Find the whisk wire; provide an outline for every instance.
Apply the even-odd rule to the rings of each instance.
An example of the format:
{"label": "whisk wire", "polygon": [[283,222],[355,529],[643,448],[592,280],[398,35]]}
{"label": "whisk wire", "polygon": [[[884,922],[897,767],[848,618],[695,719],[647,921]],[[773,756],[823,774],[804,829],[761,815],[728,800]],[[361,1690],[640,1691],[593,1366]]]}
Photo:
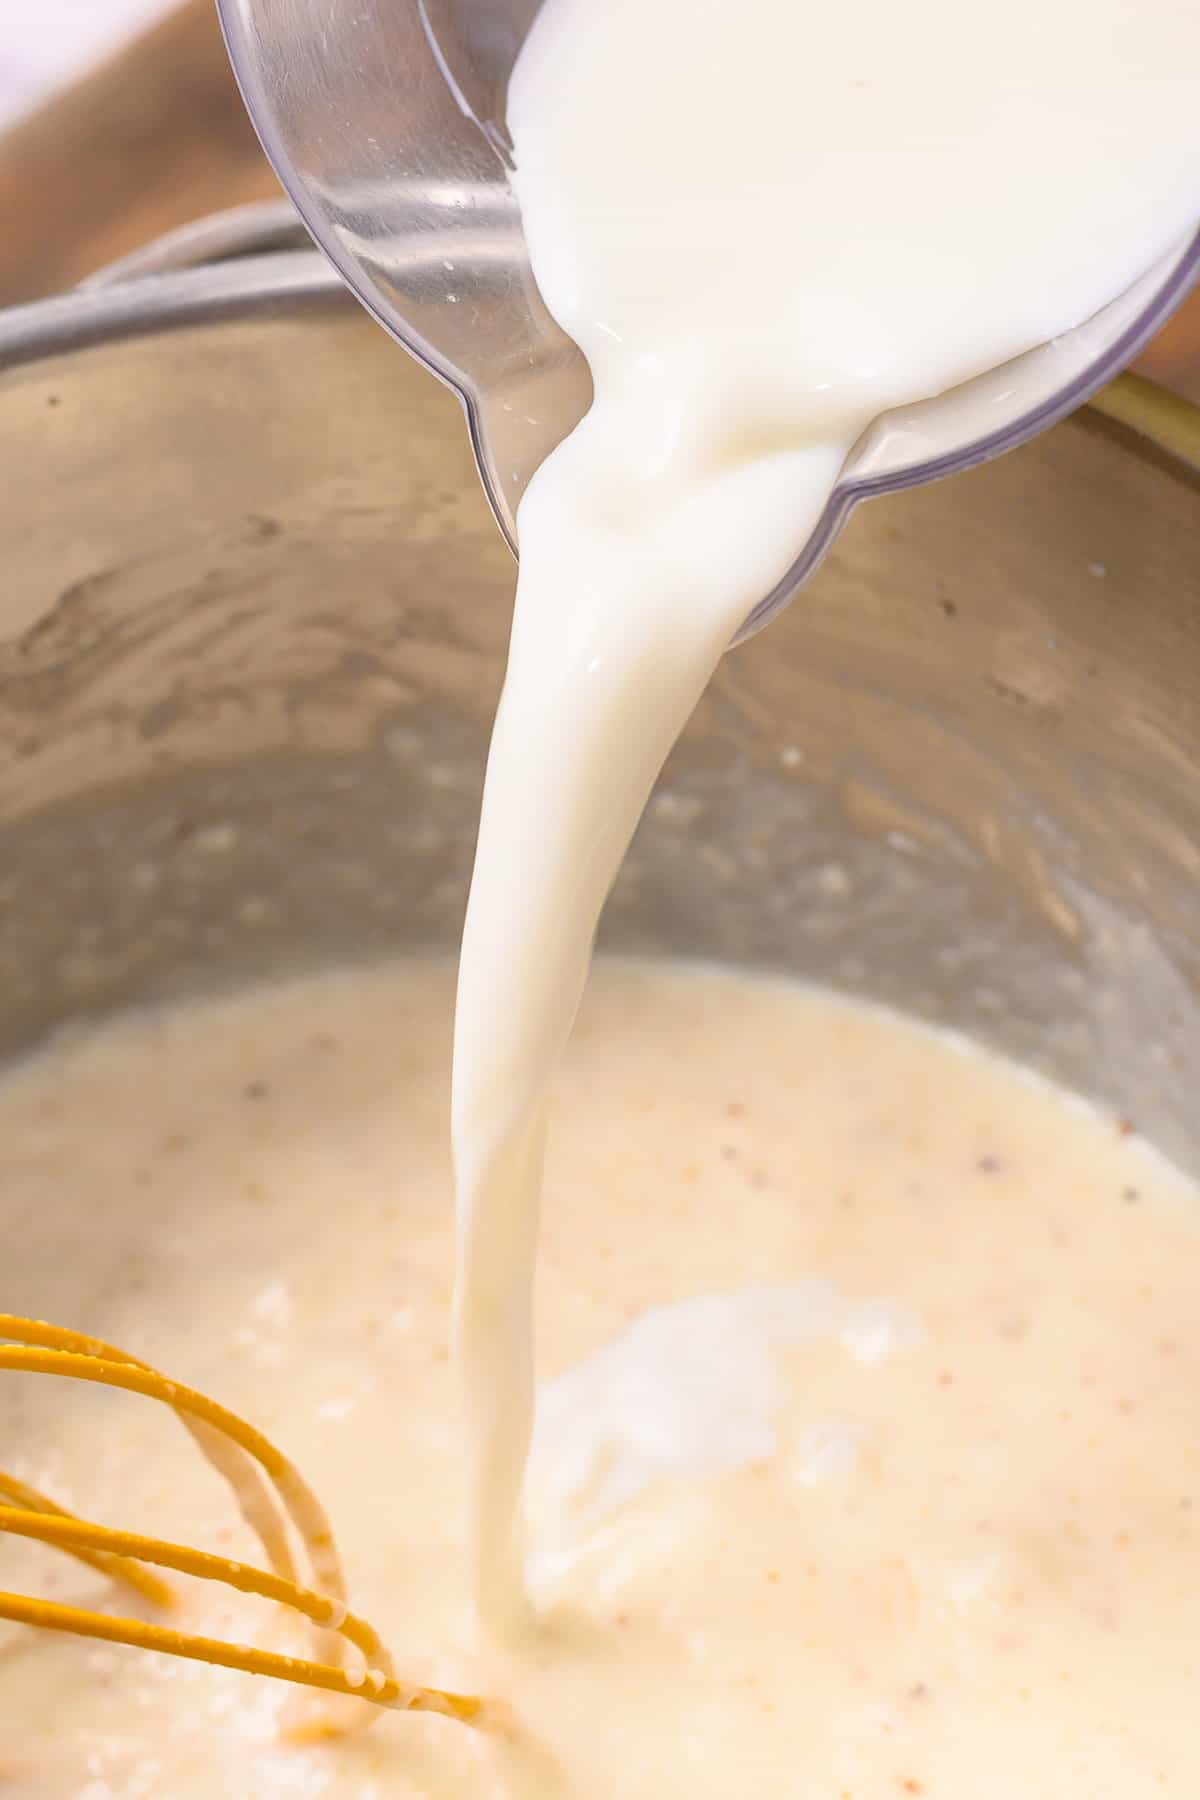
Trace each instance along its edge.
{"label": "whisk wire", "polygon": [[[154,1399],[168,1406],[189,1430],[204,1455],[229,1482],[273,1569],[265,1571],[212,1554],[81,1520],[18,1478],[0,1473],[0,1533],[42,1542],[83,1560],[158,1605],[172,1600],[171,1591],[143,1563],[227,1585],[283,1605],[340,1640],[344,1659],[336,1664],[226,1643],[139,1620],[118,1617],[19,1595],[0,1593],[0,1618],[271,1676],[393,1710],[434,1712],[467,1723],[480,1721],[485,1710],[479,1697],[398,1681],[390,1655],[374,1628],[348,1609],[344,1577],[328,1517],[296,1469],[261,1432],[196,1390],[169,1380],[153,1367],[94,1337],[16,1315],[0,1314],[0,1369],[84,1380]],[[300,1582],[283,1518],[297,1534],[312,1573],[312,1586]],[[330,1719],[309,1727],[303,1735],[339,1734],[346,1726]],[[363,1667],[346,1667],[345,1648],[357,1650]]]}
{"label": "whisk wire", "polygon": [[364,1700],[387,1710],[437,1713],[464,1723],[477,1723],[485,1705],[479,1698],[421,1686],[406,1687],[375,1670],[361,1676],[343,1668],[181,1632],[153,1624],[0,1592],[0,1619],[208,1663],[244,1673],[272,1677],[353,1699]]}
{"label": "whisk wire", "polygon": [[[73,1547],[68,1550],[79,1561],[105,1575],[115,1583],[126,1586],[143,1599],[163,1609],[169,1609],[174,1603],[174,1595],[168,1585],[138,1563],[111,1551]],[[12,1507],[61,1519],[72,1519],[73,1515],[41,1492],[7,1473],[0,1471],[0,1498]]]}

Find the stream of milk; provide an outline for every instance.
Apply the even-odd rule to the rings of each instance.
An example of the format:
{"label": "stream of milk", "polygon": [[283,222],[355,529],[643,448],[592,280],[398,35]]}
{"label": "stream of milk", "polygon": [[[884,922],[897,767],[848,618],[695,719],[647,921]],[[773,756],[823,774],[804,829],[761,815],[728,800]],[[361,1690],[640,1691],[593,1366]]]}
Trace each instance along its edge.
{"label": "stream of milk", "polygon": [[458,1217],[456,1347],[466,1399],[477,1608],[492,1630],[508,1631],[527,1610],[520,1492],[533,1422],[532,1295],[549,1084],[573,1027],[602,905],[662,762],[736,629],[798,556],[855,439],[882,410],[940,392],[1082,322],[1152,265],[1200,214],[1200,9],[1193,0],[1014,0],[995,10],[944,0],[861,0],[854,8],[781,0],[546,0],[513,72],[508,113],[520,200],[535,273],[551,312],[587,354],[596,386],[592,411],[536,474],[519,511],[520,576],[506,685],[495,726],[459,977],[452,1105]]}

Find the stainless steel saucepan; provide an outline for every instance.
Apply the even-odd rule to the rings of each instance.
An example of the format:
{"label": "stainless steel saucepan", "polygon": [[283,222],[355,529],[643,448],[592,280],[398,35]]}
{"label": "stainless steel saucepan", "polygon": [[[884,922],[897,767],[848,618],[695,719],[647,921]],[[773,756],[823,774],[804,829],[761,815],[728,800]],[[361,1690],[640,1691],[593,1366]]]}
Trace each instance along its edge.
{"label": "stainless steel saucepan", "polygon": [[[60,1025],[149,998],[243,981],[270,970],[455,941],[464,901],[487,737],[505,650],[514,566],[484,503],[455,400],[369,323],[315,252],[291,247],[286,213],[207,226],[83,292],[0,318],[0,1055],[15,1057]],[[787,969],[942,1020],[1057,1073],[1200,1169],[1200,414],[1127,377],[1092,406],[999,462],[859,511],[801,601],[726,660],[663,777],[604,920],[608,944]],[[193,268],[168,265],[230,247],[253,252]]]}

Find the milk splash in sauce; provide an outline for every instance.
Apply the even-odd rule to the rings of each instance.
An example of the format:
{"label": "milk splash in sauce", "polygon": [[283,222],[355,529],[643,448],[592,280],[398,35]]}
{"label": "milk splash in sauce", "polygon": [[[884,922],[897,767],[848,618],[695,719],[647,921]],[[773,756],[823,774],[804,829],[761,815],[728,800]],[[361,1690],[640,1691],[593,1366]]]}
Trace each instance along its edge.
{"label": "milk splash in sauce", "polygon": [[1132,283],[1178,240],[1200,210],[1200,10],[1192,0],[1016,0],[996,11],[940,0],[818,6],[807,0],[546,0],[515,68],[508,104],[519,196],[536,276],[551,312],[587,355],[596,385],[592,411],[536,475],[519,512],[521,567],[507,679],[493,739],[459,979],[452,1108],[459,1230],[455,1337],[467,1402],[476,1603],[487,1625],[506,1630],[527,1608],[519,1496],[533,1421],[532,1291],[549,1089],[582,996],[598,915],[657,773],[732,635],[798,556],[856,437],[884,410],[938,393],[1080,323]]}

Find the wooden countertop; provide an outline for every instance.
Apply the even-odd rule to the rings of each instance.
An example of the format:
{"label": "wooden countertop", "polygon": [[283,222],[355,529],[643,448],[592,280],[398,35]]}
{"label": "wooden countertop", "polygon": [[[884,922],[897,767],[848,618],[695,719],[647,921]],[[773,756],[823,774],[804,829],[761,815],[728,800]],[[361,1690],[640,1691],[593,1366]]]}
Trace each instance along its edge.
{"label": "wooden countertop", "polygon": [[[227,63],[211,0],[185,0],[177,12],[103,67],[0,139],[0,307],[63,290],[89,273],[175,226],[231,205],[278,195],[278,187],[248,122]],[[1154,342],[1138,366],[1141,372],[1200,402],[1200,290]]]}

